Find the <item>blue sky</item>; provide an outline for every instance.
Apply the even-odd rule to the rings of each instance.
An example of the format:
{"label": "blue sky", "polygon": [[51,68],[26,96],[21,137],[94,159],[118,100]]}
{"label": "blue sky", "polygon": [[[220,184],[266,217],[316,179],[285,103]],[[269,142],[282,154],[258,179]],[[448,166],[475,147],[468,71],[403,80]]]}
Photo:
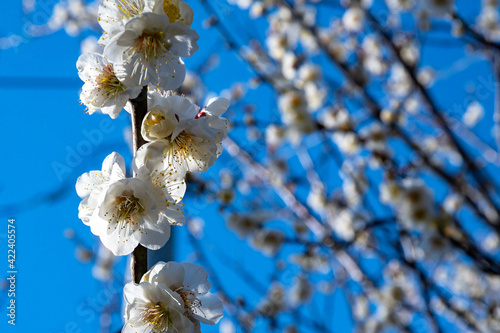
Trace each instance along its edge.
{"label": "blue sky", "polygon": [[[87,116],[78,100],[79,90],[82,84],[78,77],[75,64],[80,52],[80,38],[69,37],[61,31],[49,36],[29,39],[18,47],[0,51],[0,131],[2,135],[2,155],[0,186],[0,237],[1,250],[0,278],[5,277],[7,261],[6,235],[8,218],[16,218],[16,250],[17,282],[16,296],[18,321],[15,330],[6,324],[5,307],[7,299],[5,290],[0,292],[0,332],[25,332],[34,329],[41,332],[56,333],[97,332],[99,325],[98,315],[104,306],[112,304],[108,291],[121,291],[120,282],[106,286],[92,278],[90,265],[80,263],[75,257],[75,244],[64,237],[64,230],[71,228],[89,245],[97,241],[77,217],[78,197],[74,189],[76,178],[86,171],[100,169],[103,158],[113,151],[120,152],[128,162],[131,157],[123,136],[129,125],[128,113],[123,112],[117,120],[98,114]],[[205,61],[207,53],[216,49],[221,55],[222,69],[207,77],[207,84],[214,93],[229,87],[231,82],[248,78],[250,73],[229,51],[221,49],[222,42],[213,30],[206,34],[200,27],[202,22],[196,21],[193,27],[200,32],[200,53],[185,61],[188,68],[196,68]],[[477,62],[469,63],[462,72],[453,74],[455,81],[447,79],[435,85],[431,91],[441,105],[462,104],[467,96],[465,87],[454,82],[470,82],[479,86],[482,81],[491,82],[490,69],[478,55]],[[234,250],[231,255],[250,270],[264,260],[250,261],[251,250],[246,250],[246,245],[224,229],[224,223],[213,206],[208,205],[196,211],[208,217],[205,222],[216,230],[206,241],[205,247],[224,241],[226,247]],[[4,10],[0,11],[0,37],[12,34],[22,34],[23,16],[20,1],[3,3]],[[434,47],[424,55],[424,63],[439,68],[446,68],[463,54],[453,48],[442,54],[442,48]],[[185,230],[179,230],[176,237],[177,259],[187,259],[190,250]],[[229,283],[229,289],[238,285],[237,277],[233,277],[230,269],[214,260],[216,266]],[[347,314],[345,305],[337,307],[333,319],[342,324]],[[260,99],[263,106],[273,95],[251,92],[250,98]],[[220,166],[211,171],[215,177],[219,168],[229,161],[226,155],[217,162]],[[487,110],[492,108],[493,95],[482,100]],[[196,13],[203,13],[197,2],[190,1]],[[125,261],[121,258],[118,268],[125,269]],[[48,193],[56,193],[52,198],[45,198]],[[340,295],[335,302],[342,304]],[[203,329],[209,333],[217,330]]]}

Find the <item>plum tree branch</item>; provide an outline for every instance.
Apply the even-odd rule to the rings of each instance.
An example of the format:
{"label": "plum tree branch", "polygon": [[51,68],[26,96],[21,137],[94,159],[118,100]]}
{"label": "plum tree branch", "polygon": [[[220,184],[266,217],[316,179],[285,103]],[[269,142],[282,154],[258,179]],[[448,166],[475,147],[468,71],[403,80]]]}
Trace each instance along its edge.
{"label": "plum tree branch", "polygon": [[[137,151],[145,142],[141,134],[141,128],[142,122],[147,112],[147,95],[148,87],[144,86],[140,94],[134,99],[130,100],[132,107],[132,112],[131,116],[132,124],[133,150],[135,155]],[[134,250],[131,256],[131,278],[135,283],[139,283],[142,277],[148,271],[147,258],[147,249],[139,244]]]}

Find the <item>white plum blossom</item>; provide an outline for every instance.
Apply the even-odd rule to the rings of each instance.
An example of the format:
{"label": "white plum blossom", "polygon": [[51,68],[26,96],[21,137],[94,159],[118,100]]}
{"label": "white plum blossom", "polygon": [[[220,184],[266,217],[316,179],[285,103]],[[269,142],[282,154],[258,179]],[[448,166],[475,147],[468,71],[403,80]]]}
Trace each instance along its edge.
{"label": "white plum blossom", "polygon": [[222,151],[221,141],[227,136],[226,119],[219,117],[228,109],[229,101],[223,98],[214,98],[209,101],[207,106],[201,110],[186,98],[174,95],[164,97],[155,92],[151,94],[149,109],[142,124],[141,132],[145,140],[154,142],[142,146],[138,155],[147,153],[148,147],[154,144],[155,150],[161,146],[163,155],[170,163],[182,166],[190,172],[204,172],[213,164]]}
{"label": "white plum blossom", "polygon": [[125,285],[123,294],[126,302],[125,317],[125,324],[121,333],[139,333],[164,332],[191,333],[195,332],[193,323],[184,314],[184,303],[181,296],[164,285],[156,283],[144,282],[137,284],[131,282]]}
{"label": "white plum blossom", "polygon": [[125,178],[110,184],[106,191],[102,191],[98,199],[98,204],[90,218],[89,224],[92,232],[99,237],[104,245],[116,255],[125,255],[130,253],[140,244],[152,250],[157,250],[164,246],[170,236],[170,222],[167,216],[167,201],[161,188],[154,186],[146,168],[142,168],[136,178]]}
{"label": "white plum blossom", "polygon": [[196,43],[199,37],[196,31],[176,23],[171,24],[167,15],[152,13],[143,13],[130,19],[124,26],[124,30],[110,39],[104,50],[104,56],[111,62],[119,65],[115,70],[118,78],[127,86],[133,86],[150,84],[168,90],[176,89],[181,86],[185,76],[185,66],[180,57],[189,57],[197,51],[198,47]]}
{"label": "white plum blossom", "polygon": [[342,22],[346,30],[347,30],[351,32],[357,32],[359,31],[363,28],[364,24],[365,16],[364,12],[361,8],[353,7],[347,10],[344,14],[342,18]]}
{"label": "white plum blossom", "polygon": [[104,159],[102,166],[102,170],[96,170],[85,173],[77,179],[76,190],[82,200],[78,207],[79,211],[79,217],[85,225],[89,225],[89,221],[95,209],[99,205],[98,199],[102,191],[106,190],[110,183],[126,178],[125,177],[126,172],[124,159],[120,154],[113,152]]}
{"label": "white plum blossom", "polygon": [[160,262],[154,265],[142,278],[141,283],[148,283],[160,286],[168,290],[183,301],[184,310],[183,314],[191,320],[194,326],[196,332],[200,322],[205,324],[212,325],[216,324],[222,317],[223,307],[222,303],[217,296],[209,292],[211,285],[207,279],[208,275],[201,266],[189,263],[179,263],[171,261],[166,263]]}
{"label": "white plum blossom", "polygon": [[85,53],[79,57],[77,64],[77,68],[81,79],[85,82],[80,95],[81,102],[87,106],[88,113],[91,114],[100,109],[102,113],[107,114],[112,118],[116,118],[129,100],[137,97],[142,87],[136,86],[126,86],[117,78],[113,64],[109,63],[103,56],[97,53]]}
{"label": "white plum blossom", "polygon": [[103,163],[102,171],[93,171],[84,174],[78,179],[76,187],[78,195],[82,198],[79,208],[79,216],[86,225],[90,226],[92,233],[100,237],[103,244],[116,255],[125,255],[131,253],[139,243],[150,249],[156,250],[164,246],[170,235],[170,224],[184,224],[184,218],[183,213],[178,204],[185,193],[184,174],[179,174],[171,168],[161,179],[169,186],[159,187],[157,183],[160,175],[152,173],[144,166],[138,170],[137,178],[126,178],[123,158],[116,152],[107,157]]}

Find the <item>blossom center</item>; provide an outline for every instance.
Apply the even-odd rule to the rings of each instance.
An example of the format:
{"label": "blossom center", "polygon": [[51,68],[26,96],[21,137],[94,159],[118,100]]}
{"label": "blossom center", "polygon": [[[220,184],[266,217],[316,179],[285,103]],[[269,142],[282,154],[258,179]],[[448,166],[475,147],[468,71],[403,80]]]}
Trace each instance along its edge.
{"label": "blossom center", "polygon": [[143,206],[138,198],[131,194],[127,195],[120,196],[116,198],[117,204],[117,217],[118,221],[121,221],[134,223],[134,218],[141,214],[145,210]]}
{"label": "blossom center", "polygon": [[117,1],[117,6],[119,9],[124,15],[120,16],[121,19],[130,18],[135,16],[141,14],[144,6],[141,2],[141,0],[124,0],[120,1],[121,0]]}
{"label": "blossom center", "polygon": [[145,306],[141,315],[141,320],[149,326],[151,327],[153,332],[158,333],[163,333],[169,331],[173,326],[173,322],[171,316],[170,311],[165,308],[161,302],[147,306]]}
{"label": "blossom center", "polygon": [[191,291],[185,289],[184,286],[177,287],[174,291],[178,293],[183,300],[184,302],[184,306],[187,312],[191,314],[192,314],[198,311],[199,309],[203,314],[203,311],[201,311],[202,303],[195,295],[195,293]]}
{"label": "blossom center", "polygon": [[103,69],[102,73],[98,75],[96,81],[99,90],[101,89],[105,91],[105,92],[108,97],[119,93],[125,90],[125,86],[119,81],[114,72],[111,65],[105,65]]}
{"label": "blossom center", "polygon": [[161,31],[153,32],[149,32],[145,31],[140,35],[136,38],[135,43],[133,47],[137,53],[141,53],[144,57],[146,61],[156,58],[163,55],[168,52],[168,48],[165,44],[163,38],[164,33]]}

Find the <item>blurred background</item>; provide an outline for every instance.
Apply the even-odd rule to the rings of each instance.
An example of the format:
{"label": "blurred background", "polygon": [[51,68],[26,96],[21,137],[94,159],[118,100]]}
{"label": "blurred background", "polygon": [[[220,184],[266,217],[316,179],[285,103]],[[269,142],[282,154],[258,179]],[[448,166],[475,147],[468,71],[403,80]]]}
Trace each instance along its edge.
{"label": "blurred background", "polygon": [[[500,21],[497,1],[435,0],[313,0],[187,0],[195,14],[192,27],[200,34],[199,51],[185,62],[189,73],[179,92],[201,107],[214,95],[230,99],[229,132],[222,155],[205,174],[190,174],[185,199],[187,223],[185,227],[173,227],[173,237],[164,250],[150,255],[156,260],[197,262],[207,270],[213,289],[224,300],[225,316],[217,326],[202,326],[202,332],[500,332],[500,175],[500,85]],[[0,129],[3,141],[0,186],[0,239],[2,258],[0,277],[1,332],[46,332],[51,333],[120,332],[122,325],[122,287],[129,280],[128,257],[113,257],[78,218],[79,199],[74,188],[78,176],[91,170],[100,170],[103,159],[115,150],[131,165],[130,116],[125,111],[115,120],[99,113],[88,115],[78,96],[83,83],[77,75],[76,62],[82,52],[96,51],[101,29],[96,20],[99,1],[23,0],[3,3],[0,13]],[[8,218],[16,219],[16,327],[7,324],[8,290]]]}

